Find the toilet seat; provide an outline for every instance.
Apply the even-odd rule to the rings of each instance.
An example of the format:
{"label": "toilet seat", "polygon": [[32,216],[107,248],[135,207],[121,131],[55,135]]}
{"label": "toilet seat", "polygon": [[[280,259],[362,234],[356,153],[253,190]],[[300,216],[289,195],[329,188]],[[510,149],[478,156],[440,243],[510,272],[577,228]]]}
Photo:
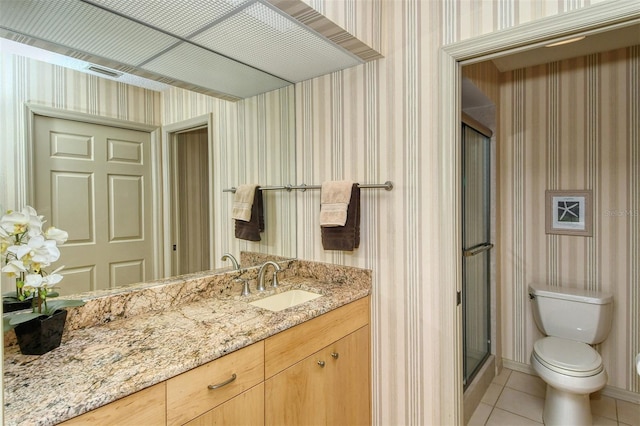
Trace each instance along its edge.
{"label": "toilet seat", "polygon": [[603,370],[602,358],[598,352],[588,345],[584,343],[555,337],[545,337],[535,342],[534,345],[533,355],[542,365],[551,370],[560,374],[576,377],[586,377],[593,376],[599,373]]}

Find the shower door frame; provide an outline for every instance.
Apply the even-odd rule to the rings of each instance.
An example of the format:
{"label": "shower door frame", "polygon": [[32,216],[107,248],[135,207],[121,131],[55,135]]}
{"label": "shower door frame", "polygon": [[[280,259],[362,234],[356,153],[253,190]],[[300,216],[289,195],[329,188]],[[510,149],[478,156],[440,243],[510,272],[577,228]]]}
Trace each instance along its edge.
{"label": "shower door frame", "polygon": [[[491,183],[493,178],[492,165],[491,130],[463,113],[461,131],[461,170],[462,174],[461,203],[462,269],[462,295],[461,299],[462,305],[462,365],[463,391],[467,388],[492,353],[491,306],[491,289],[492,285],[491,254],[493,234],[491,214],[492,208],[492,196]],[[465,214],[466,209],[465,190],[467,183],[465,179],[467,169],[465,139],[465,126],[483,137],[482,154],[483,158],[482,165],[483,182],[482,186],[483,234],[482,241],[469,247],[465,247],[467,225]],[[484,354],[471,372],[467,371],[468,367],[467,322],[467,307],[469,290],[466,285],[467,262],[476,255],[486,256],[485,275],[483,279],[485,306],[483,307],[485,316],[484,332],[487,339]]]}

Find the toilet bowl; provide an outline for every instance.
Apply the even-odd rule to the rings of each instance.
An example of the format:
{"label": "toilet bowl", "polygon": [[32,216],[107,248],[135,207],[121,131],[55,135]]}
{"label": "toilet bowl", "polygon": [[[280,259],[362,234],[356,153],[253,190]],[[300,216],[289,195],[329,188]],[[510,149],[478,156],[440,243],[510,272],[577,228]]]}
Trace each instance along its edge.
{"label": "toilet bowl", "polygon": [[606,385],[608,377],[603,365],[601,356],[590,344],[600,343],[606,338],[611,328],[613,300],[610,295],[586,290],[566,289],[541,285],[529,285],[529,292],[532,303],[533,315],[537,326],[546,336],[536,341],[530,358],[534,370],[547,385],[543,415],[545,426],[560,425],[592,425],[589,395],[601,389]]}
{"label": "toilet bowl", "polygon": [[606,384],[608,376],[603,366],[601,356],[591,347],[583,343],[554,337],[546,337],[536,342],[531,357],[531,362],[534,370],[547,385],[547,392],[543,414],[544,425],[587,425],[592,424],[589,395],[603,388]]}

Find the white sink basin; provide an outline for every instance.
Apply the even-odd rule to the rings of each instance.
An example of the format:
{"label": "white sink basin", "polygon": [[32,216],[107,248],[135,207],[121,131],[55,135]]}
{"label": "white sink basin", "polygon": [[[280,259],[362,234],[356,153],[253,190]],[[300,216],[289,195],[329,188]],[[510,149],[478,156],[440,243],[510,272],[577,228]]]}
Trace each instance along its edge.
{"label": "white sink basin", "polygon": [[277,294],[249,303],[251,305],[276,312],[310,301],[322,296],[322,295],[303,290],[296,289]]}

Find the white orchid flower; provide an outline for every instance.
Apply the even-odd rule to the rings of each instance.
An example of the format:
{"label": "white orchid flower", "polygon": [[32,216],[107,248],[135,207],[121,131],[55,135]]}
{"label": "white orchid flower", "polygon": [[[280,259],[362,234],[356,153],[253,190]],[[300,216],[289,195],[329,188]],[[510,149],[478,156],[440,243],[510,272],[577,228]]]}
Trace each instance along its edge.
{"label": "white orchid flower", "polygon": [[22,261],[18,260],[11,260],[3,267],[1,271],[8,274],[11,277],[15,276],[20,273],[22,272],[26,272],[26,268]]}
{"label": "white orchid flower", "polygon": [[48,287],[52,287],[59,283],[63,278],[63,275],[55,273],[50,274],[43,277],[43,281],[44,285]]}
{"label": "white orchid flower", "polygon": [[57,245],[61,245],[65,243],[68,238],[68,234],[66,231],[56,228],[52,226],[48,228],[45,232],[45,237],[49,240],[54,240]]}
{"label": "white orchid flower", "polygon": [[60,256],[60,252],[56,245],[56,240],[47,240],[42,236],[37,236],[30,239],[28,245],[32,248],[31,255],[32,261],[41,265],[46,266],[58,260]]}
{"label": "white orchid flower", "polygon": [[[0,255],[4,265],[0,270],[11,278],[20,275],[21,279],[16,279],[16,292],[18,299],[22,300],[26,297],[33,297],[39,300],[38,307],[41,301],[45,311],[49,313],[46,300],[51,288],[57,285],[65,277],[58,273],[63,267],[57,269],[49,274],[43,269],[59,259],[60,252],[57,246],[65,243],[69,237],[68,232],[51,226],[43,233],[44,216],[40,216],[31,206],[25,206],[20,212],[10,211],[0,218]],[[63,305],[57,304],[57,308]],[[77,304],[72,306],[81,306]]]}
{"label": "white orchid flower", "polygon": [[21,212],[14,211],[10,211],[0,219],[0,227],[5,230],[8,234],[13,235],[21,234],[27,231],[30,237],[42,234],[42,228],[44,221],[44,216],[38,216],[36,210],[29,206],[25,206]]}
{"label": "white orchid flower", "polygon": [[41,287],[44,281],[43,277],[39,274],[27,274],[25,280],[25,288],[37,288]]}
{"label": "white orchid flower", "polygon": [[21,260],[32,251],[31,247],[27,244],[22,244],[24,245],[14,245],[7,247],[7,251],[12,254],[19,260]]}
{"label": "white orchid flower", "polygon": [[24,215],[20,212],[13,211],[9,211],[0,220],[0,227],[10,235],[21,234],[27,230],[27,226],[29,222],[29,217]]}
{"label": "white orchid flower", "polygon": [[22,211],[22,214],[28,217],[28,233],[30,237],[34,237],[42,234],[42,229],[44,222],[45,224],[44,216],[38,215],[36,210],[30,206],[25,206]]}
{"label": "white orchid flower", "polygon": [[22,260],[28,255],[31,261],[45,267],[58,260],[60,256],[60,252],[56,245],[56,241],[52,240],[45,240],[44,236],[40,235],[38,236],[32,237],[26,245],[18,245],[10,246],[7,250],[15,255],[18,260]]}
{"label": "white orchid flower", "polygon": [[0,255],[4,257],[5,254],[9,246],[11,246],[14,242],[13,238],[0,226]]}
{"label": "white orchid flower", "polygon": [[25,279],[25,287],[32,288],[45,288],[52,287],[59,283],[64,277],[60,274],[57,273],[62,270],[65,266],[61,266],[54,271],[50,274],[42,276],[41,274],[28,274]]}

